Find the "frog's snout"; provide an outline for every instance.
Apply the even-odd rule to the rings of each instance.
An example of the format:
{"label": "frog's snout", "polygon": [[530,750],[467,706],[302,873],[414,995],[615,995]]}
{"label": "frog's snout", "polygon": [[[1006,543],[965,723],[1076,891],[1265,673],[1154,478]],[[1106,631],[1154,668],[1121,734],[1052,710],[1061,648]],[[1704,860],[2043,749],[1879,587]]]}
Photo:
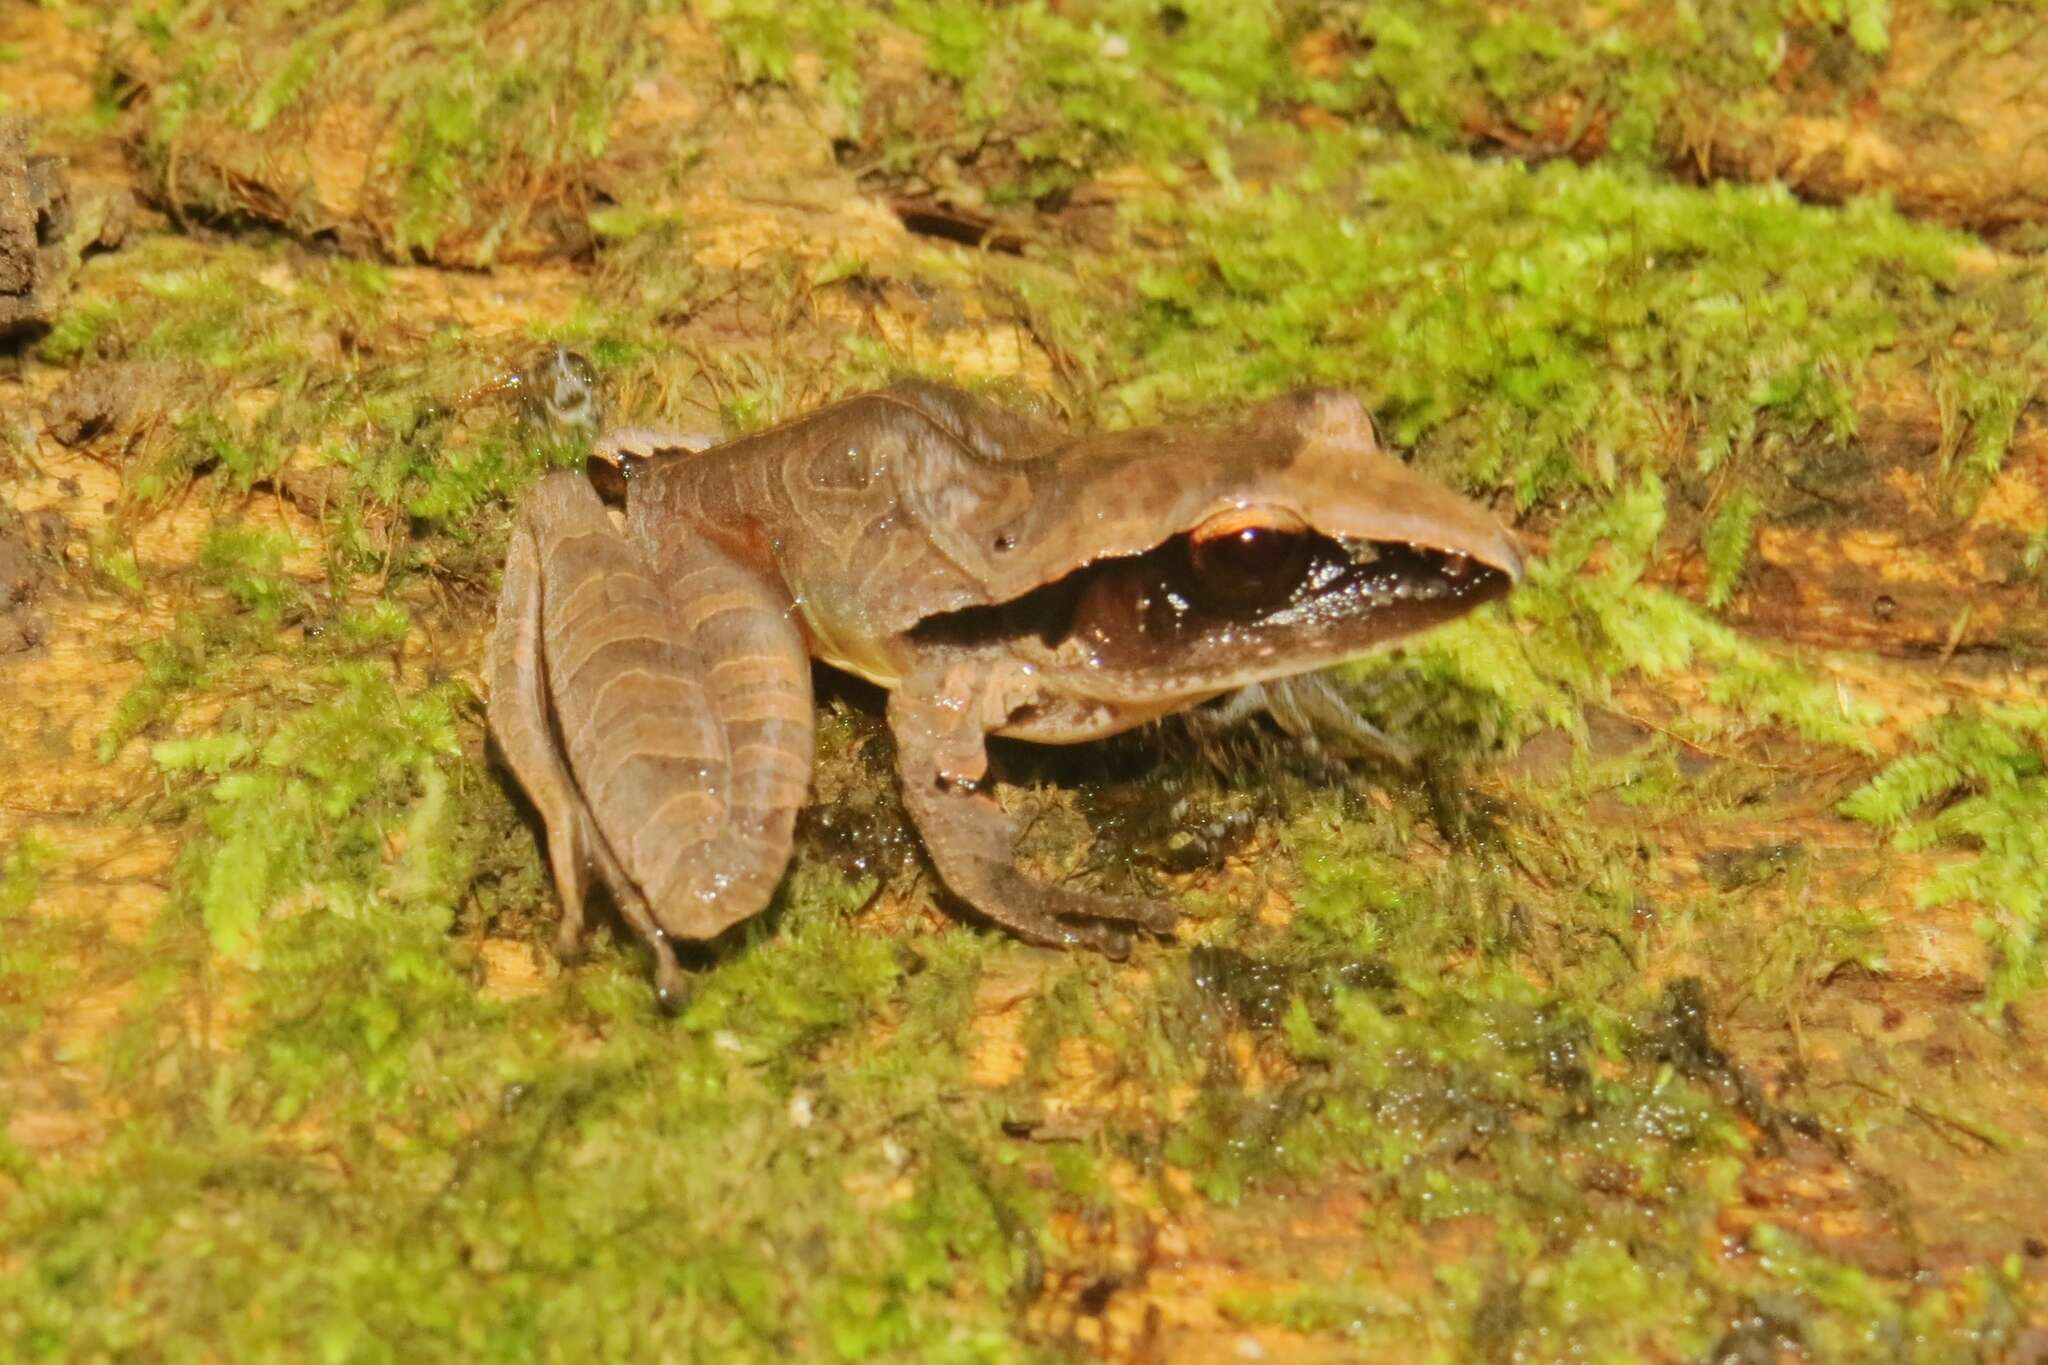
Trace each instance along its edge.
{"label": "frog's snout", "polygon": [[1522,581],[1525,569],[1524,560],[1518,538],[1510,531],[1503,527],[1498,530],[1498,556],[1491,565],[1507,576],[1511,585]]}

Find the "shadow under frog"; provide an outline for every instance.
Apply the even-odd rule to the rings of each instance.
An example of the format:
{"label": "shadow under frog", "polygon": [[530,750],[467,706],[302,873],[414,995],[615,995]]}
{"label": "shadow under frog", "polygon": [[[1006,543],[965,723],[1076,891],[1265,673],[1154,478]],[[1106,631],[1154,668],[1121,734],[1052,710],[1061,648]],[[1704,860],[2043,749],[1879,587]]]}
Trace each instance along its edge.
{"label": "shadow under frog", "polygon": [[622,512],[609,508],[588,479],[566,471],[546,477],[523,503],[512,540],[488,663],[490,732],[545,821],[566,956],[581,947],[593,871],[653,953],[663,1002],[679,1003],[682,980],[670,939],[707,939],[765,907],[786,867],[813,760],[812,657],[883,686],[906,806],[946,887],[991,920],[1030,943],[1127,953],[1130,927],[1164,934],[1177,916],[1164,901],[1092,893],[1034,881],[1013,866],[1014,825],[984,789],[990,734],[1061,745],[1111,735],[1165,714],[1372,652],[1501,596],[1521,574],[1515,544],[1489,514],[1381,451],[1362,405],[1342,392],[1305,392],[1269,402],[1233,425],[1073,435],[948,388],[915,382],[845,401],[763,433],[699,451],[693,438],[635,429],[600,441],[629,474]]}

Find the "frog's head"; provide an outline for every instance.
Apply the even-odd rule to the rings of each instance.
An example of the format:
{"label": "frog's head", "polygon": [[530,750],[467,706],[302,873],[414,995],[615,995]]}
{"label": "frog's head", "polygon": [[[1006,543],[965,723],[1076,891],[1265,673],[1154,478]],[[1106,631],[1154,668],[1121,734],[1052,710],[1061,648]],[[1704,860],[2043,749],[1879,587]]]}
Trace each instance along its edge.
{"label": "frog's head", "polygon": [[1031,562],[1034,585],[991,603],[933,618],[919,629],[928,637],[1002,639],[1073,694],[1153,714],[1232,689],[1363,656],[1504,596],[1523,571],[1514,541],[1489,512],[1382,451],[1363,406],[1346,393],[1313,390],[1273,401],[1233,429],[1136,431],[1076,440],[1038,463],[1048,481],[994,540],[1001,555]]}

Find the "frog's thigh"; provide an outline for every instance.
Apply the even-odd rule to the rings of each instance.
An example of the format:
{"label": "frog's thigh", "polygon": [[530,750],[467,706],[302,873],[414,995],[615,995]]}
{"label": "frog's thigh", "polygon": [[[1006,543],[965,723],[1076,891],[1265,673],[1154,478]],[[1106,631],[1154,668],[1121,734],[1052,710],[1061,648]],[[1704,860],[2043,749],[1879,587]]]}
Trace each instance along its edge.
{"label": "frog's thigh", "polygon": [[1054,947],[1088,947],[1119,958],[1129,949],[1125,933],[1087,920],[1126,920],[1160,933],[1172,929],[1176,916],[1172,906],[1160,901],[1076,891],[1034,880],[1014,868],[1016,825],[975,784],[985,766],[985,739],[975,707],[937,698],[932,692],[905,685],[891,694],[888,709],[907,806],[936,868],[948,888],[987,917],[1027,941]]}
{"label": "frog's thigh", "polygon": [[[705,938],[760,910],[771,897],[788,863],[796,814],[806,798],[812,773],[815,725],[809,653],[785,592],[688,531],[659,545],[656,581],[662,586],[670,619],[688,635],[692,685],[700,691],[719,738],[725,767],[713,794],[723,807],[722,818],[689,841],[683,822],[635,842],[636,856],[645,860],[645,886],[663,924],[672,933]],[[646,799],[664,799],[652,787]]]}
{"label": "frog's thigh", "polygon": [[549,699],[567,761],[599,837],[623,874],[609,879],[623,902],[640,897],[661,937],[709,938],[764,907],[787,864],[794,818],[809,779],[813,724],[808,657],[785,600],[702,538],[687,534],[658,548],[616,532],[595,494],[579,481],[536,505],[533,519],[546,573],[540,625]]}
{"label": "frog's thigh", "polygon": [[568,957],[581,946],[589,871],[597,863],[627,920],[656,951],[657,975],[666,989],[677,977],[677,967],[643,902],[638,898],[597,827],[553,732],[544,648],[543,614],[551,580],[557,593],[576,579],[577,541],[596,536],[617,537],[587,484],[573,475],[559,473],[543,481],[524,504],[509,547],[495,628],[487,652],[489,729],[509,767],[541,815],[547,832],[551,870],[564,908],[557,950]]}

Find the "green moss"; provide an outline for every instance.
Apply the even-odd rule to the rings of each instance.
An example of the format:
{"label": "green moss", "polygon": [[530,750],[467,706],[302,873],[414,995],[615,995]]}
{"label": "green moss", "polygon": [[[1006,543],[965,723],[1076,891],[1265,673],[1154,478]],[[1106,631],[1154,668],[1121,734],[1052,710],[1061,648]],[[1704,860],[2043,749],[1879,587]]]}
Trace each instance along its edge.
{"label": "green moss", "polygon": [[[842,921],[800,918],[707,981],[698,1000],[720,1026],[664,1026],[652,1013],[640,963],[588,969],[539,1001],[508,1008],[480,1003],[429,904],[366,904],[267,931],[261,1027],[250,1048],[222,1060],[202,1090],[218,1098],[181,1128],[114,1146],[103,1180],[78,1173],[9,1204],[10,1236],[35,1249],[34,1269],[0,1287],[2,1310],[62,1355],[100,1350],[141,1330],[198,1335],[256,1355],[314,1339],[353,1359],[501,1358],[547,1349],[603,1356],[665,1350],[693,1360],[790,1353],[822,1358],[1017,1359],[1004,1324],[1009,1296],[1033,1262],[1034,1199],[1017,1174],[953,1134],[981,1127],[946,1101],[945,1028],[961,1000],[960,954],[945,951],[912,981],[891,971],[849,984]],[[34,1285],[106,1283],[115,1274],[150,1285],[150,1293],[57,1318]],[[898,1023],[893,1041],[843,1052],[844,1024],[874,1020],[881,1009]],[[283,1122],[312,1110],[329,1138],[313,1150],[278,1141]],[[795,1034],[777,1032],[781,1009],[750,994],[765,982],[802,1007]],[[201,1236],[209,1250],[203,1279],[187,1271]],[[838,1001],[839,1026],[821,1024],[815,1006]]]}
{"label": "green moss", "polygon": [[[1732,87],[1757,79],[1766,67],[1755,57],[1729,62],[1726,50],[1750,51],[1782,29],[1776,5],[1719,5],[1706,23],[1686,10],[1654,36],[1562,6],[1538,6],[1506,12],[1476,4],[1399,3],[1391,5],[1346,5],[1337,9],[1337,30],[1347,41],[1349,58],[1332,96],[1339,106],[1370,113],[1436,139],[1463,141],[1488,124],[1547,143],[1572,145],[1590,130],[1596,110],[1614,110],[1611,142],[1623,154],[1640,157],[1652,148],[1682,72],[1690,69],[1719,77]],[[1544,101],[1563,94],[1585,102],[1575,127],[1564,138],[1543,130]]]}
{"label": "green moss", "polygon": [[[592,168],[606,148],[613,118],[652,53],[641,4],[597,15],[575,5],[507,6],[484,0],[442,0],[405,6],[405,22],[393,24],[381,10],[343,3],[250,2],[227,8],[175,3],[140,16],[139,27],[163,66],[148,74],[141,154],[181,212],[232,219],[263,218],[304,236],[338,231],[351,242],[366,236],[388,255],[488,264],[513,241],[529,253],[538,241],[571,250],[588,242],[583,216],[597,200]],[[348,137],[372,137],[355,220],[332,222],[309,159],[353,152]],[[265,151],[262,135],[293,138],[298,156],[282,160]],[[477,42],[480,27],[499,39],[487,48]],[[311,145],[315,135],[344,139],[341,144]]]}
{"label": "green moss", "polygon": [[[979,972],[980,939],[956,933],[910,954],[854,925],[869,888],[818,868],[799,869],[780,907],[707,973],[681,1021],[660,1018],[638,949],[614,945],[531,1001],[498,1005],[479,995],[478,935],[513,932],[542,953],[548,928],[507,911],[541,896],[534,848],[493,780],[456,742],[463,694],[451,685],[401,690],[384,664],[346,656],[351,647],[385,648],[398,624],[387,615],[307,645],[212,733],[156,745],[156,764],[199,818],[154,953],[159,970],[191,977],[169,993],[144,992],[115,1055],[141,1116],[118,1127],[91,1170],[25,1166],[4,1215],[10,1244],[34,1250],[0,1281],[0,1323],[20,1350],[65,1357],[121,1349],[144,1333],[213,1341],[241,1356],[299,1350],[307,1340],[348,1359],[501,1358],[548,1348],[598,1356],[664,1351],[707,1360],[770,1353],[953,1360],[1020,1359],[1006,1324],[1039,1261],[1040,1197],[1005,1159],[994,1119],[961,1093],[959,1020]],[[227,1008],[245,1021],[230,1052],[208,1046],[209,1019]],[[7,868],[8,910],[32,884],[34,856],[18,853]],[[508,898],[477,890],[510,877],[525,889]],[[67,1306],[88,1285],[97,1308]]]}
{"label": "green moss", "polygon": [[856,6],[826,3],[778,3],[774,0],[710,0],[703,12],[716,26],[740,84],[789,83],[795,75],[799,48],[816,54],[825,66],[824,91],[842,115],[857,127],[861,86],[857,65],[861,35],[877,23],[877,16]]}
{"label": "green moss", "polygon": [[1502,616],[1483,613],[1418,641],[1397,656],[1355,664],[1352,675],[1370,680],[1403,679],[1410,693],[1421,687],[1437,715],[1409,715],[1403,725],[1428,741],[1433,752],[1458,754],[1510,748],[1547,726],[1579,731],[1585,706],[1608,703],[1621,680],[1702,669],[1709,673],[1707,695],[1719,707],[1674,720],[1674,733],[1696,740],[1737,737],[1783,727],[1816,744],[1874,753],[1871,728],[1883,712],[1851,690],[1716,621],[1695,602],[1641,581],[1665,526],[1665,492],[1654,475],[1566,519]]}
{"label": "green moss", "polygon": [[[2027,371],[2002,362],[1984,366],[1944,370],[1937,393],[1943,421],[1943,462],[1945,473],[1951,461],[1955,461],[1963,490],[1973,493],[1999,471],[2009,450],[2020,416],[2038,391],[2037,381]],[[2031,352],[2039,354],[2039,338]]]}
{"label": "green moss", "polygon": [[109,723],[96,739],[96,752],[102,763],[112,758],[126,741],[169,716],[184,697],[213,683],[220,656],[232,650],[250,650],[260,642],[232,619],[187,612],[164,634],[141,645],[137,652],[144,669],[141,677],[118,699]]}
{"label": "green moss", "polygon": [[1990,948],[1992,969],[1983,1008],[1996,1015],[2048,979],[2048,890],[2040,871],[2048,862],[2048,707],[2012,706],[1960,711],[1927,727],[1913,750],[1895,759],[1841,802],[1842,813],[1892,831],[1896,844],[1913,849],[1960,846],[1975,850],[1975,856],[1945,864],[1922,884],[1917,894],[1922,907],[1962,903],[1982,907],[1976,930]]}
{"label": "green moss", "polygon": [[1724,606],[1732,596],[1752,545],[1757,518],[1762,509],[1761,501],[1753,491],[1744,490],[1729,498],[1715,516],[1702,538],[1708,569],[1707,605],[1717,608]]}
{"label": "green moss", "polygon": [[304,684],[319,701],[293,716],[288,695],[272,699],[291,719],[268,734],[228,733],[196,747],[192,742],[157,747],[153,756],[165,772],[210,768],[219,775],[210,788],[204,819],[220,841],[207,850],[206,871],[194,889],[196,908],[218,952],[235,960],[249,956],[260,919],[282,900],[300,902],[299,913],[322,908],[345,920],[364,894],[447,903],[452,875],[458,882],[468,869],[441,867],[451,815],[448,780],[437,765],[455,750],[453,697],[445,690],[400,702],[381,668],[347,663]]}
{"label": "green moss", "polygon": [[[1237,1252],[1273,1278],[1304,1280],[1299,1290],[1231,1300],[1239,1315],[1374,1342],[1445,1340],[1504,1356],[1561,1340],[1612,1358],[1707,1356],[1745,1330],[1756,1302],[1770,1302],[1793,1340],[1834,1343],[1892,1329],[1901,1302],[1855,1269],[1779,1232],[1783,1260],[1723,1259],[1709,1250],[1726,1213],[1743,1205],[1739,1177],[1760,1142],[1797,1130],[1760,1099],[1715,1042],[1699,982],[1661,983],[1635,960],[1638,915],[1656,875],[1633,833],[1543,815],[1579,807],[1584,792],[1527,785],[1498,822],[1511,854],[1416,858],[1427,821],[1411,800],[1376,822],[1345,820],[1328,808],[1306,811],[1285,829],[1304,876],[1295,921],[1257,949],[1279,964],[1292,1000],[1272,1024],[1233,1006],[1223,1017],[1253,1026],[1292,1079],[1248,1093],[1184,1013],[1173,1034],[1179,1055],[1211,1058],[1198,1104],[1174,1124],[1163,1154],[1188,1168],[1211,1200],[1255,1199],[1260,1188],[1328,1178],[1364,1192],[1366,1240],[1388,1264],[1437,1265],[1433,1293],[1393,1292],[1367,1269],[1339,1281],[1289,1268],[1285,1251]],[[1999,1321],[1998,1304],[1943,1304],[1919,1302],[1937,1336]],[[1464,1255],[1432,1249],[1431,1228],[1456,1223],[1480,1246]],[[1818,1285],[1859,1284],[1864,1296],[1819,1291]],[[1521,876],[1535,845],[1546,863]]]}
{"label": "green moss", "polygon": [[[1918,340],[1948,327],[1997,330],[2000,378],[1959,387],[1957,420],[2001,451],[2013,394],[2035,391],[2040,338],[1999,318],[2004,297],[2033,289],[2023,276],[1960,277],[1961,237],[1907,223],[1874,203],[1833,210],[1800,206],[1778,191],[1741,188],[1685,189],[1624,169],[1477,161],[1361,139],[1316,141],[1320,165],[1263,194],[1199,198],[1151,208],[1145,218],[1184,244],[1146,259],[1131,300],[1129,262],[1081,261],[1100,300],[1071,314],[1115,319],[1109,331],[1060,333],[1133,419],[1306,382],[1339,384],[1365,393],[1394,441],[1476,486],[1510,485],[1523,505],[1609,487],[1646,465],[1688,478],[1728,469],[1752,479],[1791,449],[1840,448],[1853,442],[1856,385],[1930,359],[1946,374],[1944,351]],[[1759,493],[1782,500],[1782,485],[1758,481]]]}
{"label": "green moss", "polygon": [[[1310,15],[1267,4],[1192,3],[1163,12],[1155,6],[1123,0],[1079,6],[987,6],[948,0],[921,0],[884,7],[722,5],[711,12],[742,79],[789,81],[798,50],[815,52],[824,63],[826,90],[873,147],[880,170],[891,175],[934,175],[955,196],[1012,204],[1062,193],[1117,159],[1135,157],[1168,174],[1189,162],[1228,176],[1226,138],[1274,101],[1299,97],[1304,88],[1288,56],[1288,43],[1306,28]],[[861,34],[884,23],[921,42],[927,71],[943,84],[929,104],[863,102]],[[980,160],[973,183],[941,163]]]}
{"label": "green moss", "polygon": [[[178,239],[152,238],[133,252],[140,284],[94,275],[46,341],[45,358],[129,366],[116,374],[134,431],[117,433],[131,447],[124,491],[140,513],[183,495],[196,478],[209,477],[216,498],[265,490],[293,496],[326,523],[322,545],[332,588],[345,589],[362,574],[388,582],[394,569],[434,568],[461,575],[485,571],[469,561],[480,505],[505,498],[590,433],[562,432],[534,422],[515,381],[540,347],[499,355],[479,352],[458,325],[443,323],[422,341],[389,308],[390,277],[383,269],[267,243],[217,248]],[[224,527],[201,566],[201,579],[242,597],[261,588],[303,607],[303,594],[279,578],[275,545],[254,576],[219,559],[254,553],[260,541],[227,546],[245,533]],[[105,556],[105,576],[139,593],[140,574],[122,548]],[[343,368],[315,357],[346,335],[357,362]],[[643,362],[651,349],[643,330],[632,353]]]}
{"label": "green moss", "polygon": [[[1972,1271],[1959,1295],[1938,1291],[1918,1294],[1903,1304],[1866,1274],[1822,1258],[1777,1227],[1763,1223],[1751,1236],[1764,1268],[1794,1305],[1808,1313],[1800,1339],[1812,1355],[1825,1359],[1859,1359],[1878,1354],[1915,1361],[1964,1362],[1986,1351],[1999,1352],[2018,1340],[2018,1315],[2014,1298],[2020,1284],[2015,1263]],[[1968,1345],[1950,1339],[1946,1330],[1960,1315],[1977,1320],[1976,1340]]]}
{"label": "green moss", "polygon": [[283,560],[295,547],[290,537],[280,532],[256,531],[234,525],[218,525],[211,529],[200,551],[198,563],[202,580],[225,590],[231,600],[265,624],[275,626],[289,608],[300,607],[303,594],[282,572]]}
{"label": "green moss", "polygon": [[76,301],[69,304],[38,345],[38,353],[47,361],[57,364],[76,363],[95,352],[99,338],[113,329],[119,321],[121,311],[118,303],[110,298],[81,303]]}
{"label": "green moss", "polygon": [[77,960],[81,936],[73,926],[31,913],[47,872],[61,861],[61,852],[44,838],[26,834],[0,857],[0,1055],[14,1056],[14,1050],[37,1032],[49,1003],[59,1001],[78,984]]}
{"label": "green moss", "polygon": [[132,549],[110,537],[98,538],[92,549],[90,562],[94,577],[101,585],[131,596],[139,596],[146,589],[139,564]]}
{"label": "green moss", "polygon": [[[1744,108],[1765,102],[1789,46],[1821,51],[1847,90],[1868,85],[1890,43],[1890,0],[1750,0],[1707,7],[1587,7],[1550,1],[1504,8],[1472,0],[1318,4],[1197,0],[1163,9],[1131,0],[991,6],[956,0],[868,6],[768,5],[728,0],[710,11],[741,81],[800,81],[799,52],[817,57],[825,93],[880,175],[933,185],[958,203],[1044,201],[1120,161],[1135,159],[1171,179],[1200,166],[1228,185],[1247,130],[1265,116],[1308,108],[1461,146],[1480,139],[1557,151],[1589,147],[1641,165],[1664,159],[1699,106]],[[908,93],[898,71],[873,71],[863,40],[885,27],[918,41],[934,90]]]}

